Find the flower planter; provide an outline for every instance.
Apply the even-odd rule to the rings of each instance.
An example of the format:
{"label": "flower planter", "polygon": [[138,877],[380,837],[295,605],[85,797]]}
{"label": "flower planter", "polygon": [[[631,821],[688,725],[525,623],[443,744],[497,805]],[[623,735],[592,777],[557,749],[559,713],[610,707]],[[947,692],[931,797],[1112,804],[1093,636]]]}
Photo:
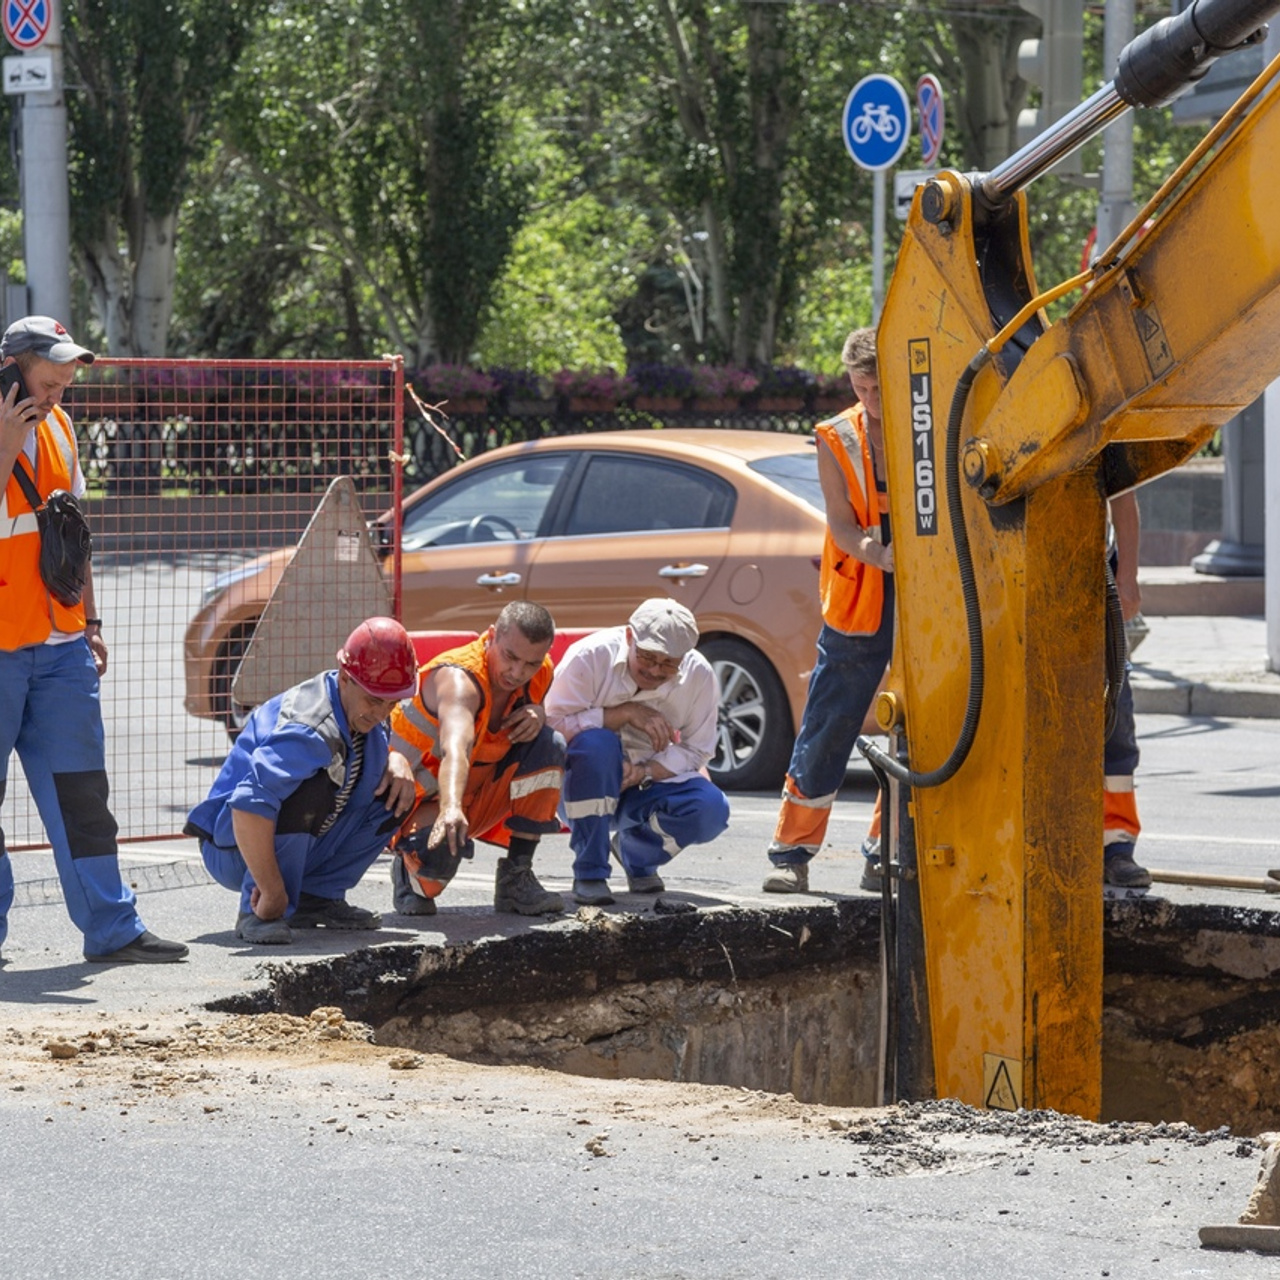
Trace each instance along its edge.
{"label": "flower planter", "polygon": [[487,398],[467,397],[444,401],[444,411],[450,415],[475,415],[487,413],[489,408]]}
{"label": "flower planter", "polygon": [[801,397],[766,397],[760,397],[757,403],[757,408],[764,412],[802,412],[805,406],[805,400]]}
{"label": "flower planter", "polygon": [[823,416],[833,416],[850,407],[852,400],[850,396],[821,396],[816,398],[813,404],[813,411]]}
{"label": "flower planter", "polygon": [[634,402],[634,406],[637,410],[647,412],[676,412],[684,409],[684,401],[681,397],[669,396],[637,396]]}
{"label": "flower planter", "polygon": [[569,411],[575,413],[612,413],[617,410],[617,402],[609,398],[587,397],[580,397],[570,396],[569,401]]}
{"label": "flower planter", "polygon": [[707,413],[729,413],[736,412],[740,406],[739,398],[730,396],[723,396],[719,397],[695,397],[693,407],[696,412]]}
{"label": "flower planter", "polygon": [[557,408],[557,402],[553,399],[514,399],[509,402],[508,409],[511,414],[517,416],[554,416]]}

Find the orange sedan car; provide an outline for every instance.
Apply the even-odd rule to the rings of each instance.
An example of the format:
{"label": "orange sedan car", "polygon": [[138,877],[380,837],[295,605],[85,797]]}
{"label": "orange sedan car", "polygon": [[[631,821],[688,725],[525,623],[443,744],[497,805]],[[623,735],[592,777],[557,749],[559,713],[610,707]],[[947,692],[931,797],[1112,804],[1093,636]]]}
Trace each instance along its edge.
{"label": "orange sedan car", "polygon": [[[436,478],[404,499],[402,529],[402,615],[409,630],[483,631],[509,600],[526,597],[547,606],[562,629],[592,629],[622,624],[642,599],[667,594],[693,610],[702,632],[699,647],[717,671],[721,695],[719,743],[709,771],[721,787],[752,790],[781,783],[801,714],[820,624],[818,576],[824,521],[814,442],[810,437],[744,430],[666,429],[624,431],[544,439],[493,450]],[[186,636],[186,708],[194,715],[225,719],[232,733],[247,710],[230,703],[231,679],[288,555],[282,551],[215,580]]]}

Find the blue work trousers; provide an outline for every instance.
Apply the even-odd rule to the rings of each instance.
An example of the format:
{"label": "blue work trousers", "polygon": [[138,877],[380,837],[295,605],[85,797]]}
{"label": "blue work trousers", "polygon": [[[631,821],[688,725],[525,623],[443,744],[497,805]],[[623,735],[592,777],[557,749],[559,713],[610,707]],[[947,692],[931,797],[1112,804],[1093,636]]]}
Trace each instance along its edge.
{"label": "blue work trousers", "polygon": [[[881,623],[875,634],[848,635],[823,624],[817,643],[817,662],[811,674],[801,724],[795,741],[788,771],[789,784],[799,796],[808,798],[833,797],[843,784],[855,743],[892,653],[893,631],[893,599],[891,575],[886,575],[886,590]],[[825,817],[811,847],[773,843],[767,853],[775,865],[803,865],[809,861],[825,830]],[[824,811],[829,816],[829,800]]]}
{"label": "blue work trousers", "polygon": [[[107,955],[131,943],[144,932],[133,892],[121,881],[116,840],[117,826],[109,808],[98,675],[87,643],[83,638],[61,645],[38,644],[0,653],[0,803],[7,788],[9,758],[16,749],[53,853],[69,915],[83,936],[86,955]],[[14,897],[14,874],[0,830],[0,944],[7,938],[8,916]]]}
{"label": "blue work trousers", "polygon": [[[362,808],[348,805],[326,833],[318,837],[305,833],[276,834],[273,848],[288,897],[287,916],[295,912],[302,892],[329,899],[342,898],[357,883],[387,845],[400,820],[385,808],[385,794]],[[223,848],[207,840],[201,841],[201,855],[208,872],[220,885],[240,892],[240,914],[249,913],[254,881],[238,848]]]}
{"label": "blue work trousers", "polygon": [[644,791],[635,786],[622,791],[623,751],[619,735],[604,728],[582,731],[568,743],[561,806],[570,829],[570,845],[574,855],[573,876],[581,880],[608,880],[610,873],[610,843],[613,830],[618,832],[620,856],[627,874],[637,877],[651,875],[688,845],[707,843],[723,832],[728,825],[729,805],[724,793],[702,775],[675,782],[656,781]]}

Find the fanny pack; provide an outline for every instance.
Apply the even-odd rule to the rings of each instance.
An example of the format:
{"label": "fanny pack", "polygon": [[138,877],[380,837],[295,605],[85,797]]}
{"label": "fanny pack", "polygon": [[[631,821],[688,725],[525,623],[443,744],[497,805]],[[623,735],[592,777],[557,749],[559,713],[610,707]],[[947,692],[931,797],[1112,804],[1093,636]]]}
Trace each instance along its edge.
{"label": "fanny pack", "polygon": [[86,584],[92,549],[92,539],[86,519],[75,497],[67,490],[57,489],[42,501],[32,478],[27,473],[24,458],[15,460],[14,472],[25,495],[36,515],[41,544],[39,567],[41,579],[53,597],[64,606],[73,607],[79,604]]}

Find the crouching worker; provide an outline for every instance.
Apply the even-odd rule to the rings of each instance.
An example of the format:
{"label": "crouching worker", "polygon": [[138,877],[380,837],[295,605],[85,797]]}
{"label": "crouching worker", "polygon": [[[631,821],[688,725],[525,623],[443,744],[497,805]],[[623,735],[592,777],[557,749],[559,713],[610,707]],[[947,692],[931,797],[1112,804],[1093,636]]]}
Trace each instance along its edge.
{"label": "crouching worker", "polygon": [[564,760],[564,740],[548,727],[542,704],[553,675],[548,653],[554,634],[554,622],[545,607],[521,600],[506,606],[486,633],[470,644],[439,654],[421,669],[417,695],[397,708],[391,720],[392,745],[413,763],[419,803],[401,829],[392,866],[393,906],[401,915],[430,915],[436,912],[436,899],[464,859],[474,856],[474,838],[507,849],[496,865],[494,910],[530,916],[563,911],[562,898],[542,887],[531,866],[541,835],[560,830],[557,814]]}
{"label": "crouching worker", "polygon": [[607,905],[614,901],[608,886],[611,851],[621,864],[631,893],[660,893],[666,886],[657,871],[687,845],[707,843],[725,830],[730,812],[726,796],[701,773],[715,748],[719,698],[715,673],[695,647],[699,634],[693,613],[675,601],[656,597],[639,605],[626,626],[599,631],[571,645],[559,665],[547,703],[549,721],[568,739],[564,806],[574,858],[574,898],[580,904]]}
{"label": "crouching worker", "polygon": [[392,618],[373,617],[358,625],[337,655],[338,668],[320,674],[257,707],[235,742],[207,799],[191,811],[184,833],[198,837],[205,866],[218,883],[241,894],[236,937],[255,944],[289,944],[294,929],[321,927],[339,930],[379,929],[380,916],[346,902],[345,896],[377,858],[412,805],[415,793],[409,761],[389,750],[388,716],[399,700],[412,695],[416,682],[416,655],[405,629]]}

